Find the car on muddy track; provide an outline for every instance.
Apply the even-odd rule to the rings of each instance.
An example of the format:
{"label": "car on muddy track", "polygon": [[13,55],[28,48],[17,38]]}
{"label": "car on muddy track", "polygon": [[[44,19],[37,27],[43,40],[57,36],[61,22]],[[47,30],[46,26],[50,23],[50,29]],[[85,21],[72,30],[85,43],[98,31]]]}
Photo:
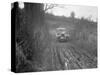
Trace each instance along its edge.
{"label": "car on muddy track", "polygon": [[56,28],[56,35],[57,41],[62,42],[67,42],[68,41],[70,36],[66,29],[67,28],[63,28],[59,27],[60,28]]}

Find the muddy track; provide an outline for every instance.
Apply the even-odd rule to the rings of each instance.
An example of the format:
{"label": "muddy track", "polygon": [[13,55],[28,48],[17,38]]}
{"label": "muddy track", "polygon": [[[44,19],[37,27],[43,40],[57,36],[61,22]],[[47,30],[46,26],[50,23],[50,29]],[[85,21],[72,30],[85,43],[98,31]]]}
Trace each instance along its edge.
{"label": "muddy track", "polygon": [[[52,42],[50,46],[51,49],[50,49],[52,53],[52,64],[54,64],[53,68],[54,67],[57,69],[63,70],[76,69],[83,69],[85,68],[96,67],[91,64],[95,63],[93,60],[93,59],[89,53],[84,50],[80,50],[80,48],[79,48],[74,45],[70,43],[64,43]],[[57,63],[58,64],[60,64],[59,68],[58,66]]]}

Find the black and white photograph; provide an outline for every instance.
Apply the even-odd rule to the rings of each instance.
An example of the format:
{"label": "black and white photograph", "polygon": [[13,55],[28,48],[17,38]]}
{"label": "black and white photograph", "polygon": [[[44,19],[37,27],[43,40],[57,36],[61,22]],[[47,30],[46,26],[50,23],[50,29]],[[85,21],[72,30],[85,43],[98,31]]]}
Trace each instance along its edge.
{"label": "black and white photograph", "polygon": [[11,3],[11,69],[12,71],[18,73],[33,72],[37,72],[56,71],[61,71],[76,70],[89,69],[98,68],[98,55],[97,40],[98,34],[97,36],[98,20],[98,9],[96,6],[74,5],[50,3],[44,3],[24,2],[13,2],[15,3]]}

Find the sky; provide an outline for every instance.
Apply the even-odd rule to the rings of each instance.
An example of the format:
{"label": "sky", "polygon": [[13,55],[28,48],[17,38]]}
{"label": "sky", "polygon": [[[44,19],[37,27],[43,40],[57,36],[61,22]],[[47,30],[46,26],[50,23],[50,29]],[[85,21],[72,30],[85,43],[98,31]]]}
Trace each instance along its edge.
{"label": "sky", "polygon": [[[97,21],[98,15],[98,8],[94,6],[87,6],[73,5],[57,5],[57,6],[53,8],[48,10],[48,11],[46,12],[51,13],[58,16],[64,16],[69,17],[71,12],[74,12],[75,13],[75,17],[80,18],[84,17],[85,18],[90,18],[94,21]],[[22,10],[24,7],[24,3],[23,2],[19,2],[19,6]]]}
{"label": "sky", "polygon": [[53,8],[48,10],[47,12],[51,13],[58,16],[65,16],[69,17],[71,12],[75,12],[75,17],[79,18],[84,17],[85,18],[89,18],[89,17],[94,21],[96,21],[98,16],[98,8],[94,6],[87,6],[73,5],[61,5],[57,7],[55,7]]}

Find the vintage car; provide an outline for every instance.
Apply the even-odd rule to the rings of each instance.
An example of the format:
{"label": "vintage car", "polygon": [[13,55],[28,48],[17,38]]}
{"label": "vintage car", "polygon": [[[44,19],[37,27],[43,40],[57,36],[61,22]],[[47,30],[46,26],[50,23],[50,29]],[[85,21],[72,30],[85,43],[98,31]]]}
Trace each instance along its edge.
{"label": "vintage car", "polygon": [[56,37],[59,42],[67,42],[69,39],[69,35],[66,29],[67,28],[63,28],[59,27],[60,28],[56,28]]}

